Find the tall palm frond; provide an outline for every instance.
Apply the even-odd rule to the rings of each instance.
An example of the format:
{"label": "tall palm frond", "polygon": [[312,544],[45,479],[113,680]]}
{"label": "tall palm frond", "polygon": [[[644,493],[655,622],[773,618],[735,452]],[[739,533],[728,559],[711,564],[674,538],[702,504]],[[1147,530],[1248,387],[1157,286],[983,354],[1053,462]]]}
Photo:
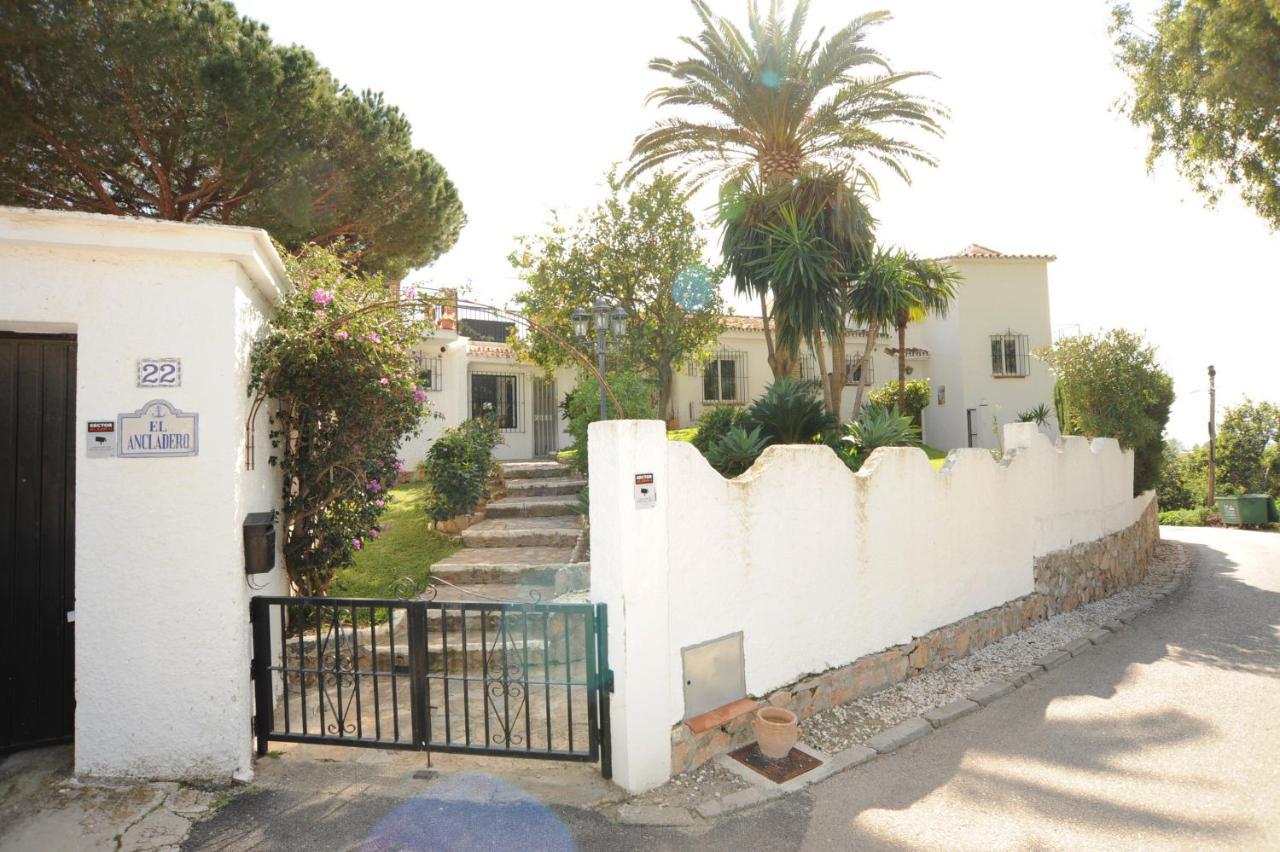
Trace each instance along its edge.
{"label": "tall palm frond", "polygon": [[796,175],[804,163],[825,164],[875,184],[868,166],[877,162],[907,180],[907,162],[934,163],[932,158],[910,141],[890,135],[895,126],[940,135],[944,110],[933,102],[906,94],[899,87],[919,73],[893,73],[886,58],[866,43],[869,29],[889,19],[887,11],[862,15],[824,39],[821,30],[811,42],[803,39],[809,0],[798,0],[788,20],[784,19],[780,3],[774,1],[763,18],[755,2],[748,2],[748,25],[745,33],[727,19],[714,14],[705,0],[691,0],[703,29],[695,36],[680,39],[693,53],[683,60],[655,58],[649,68],[671,76],[673,83],[655,89],[647,100],[662,107],[695,107],[711,114],[708,118],[663,120],[635,139],[627,181],[643,172],[664,165],[680,167],[694,186],[748,163],[765,181]]}

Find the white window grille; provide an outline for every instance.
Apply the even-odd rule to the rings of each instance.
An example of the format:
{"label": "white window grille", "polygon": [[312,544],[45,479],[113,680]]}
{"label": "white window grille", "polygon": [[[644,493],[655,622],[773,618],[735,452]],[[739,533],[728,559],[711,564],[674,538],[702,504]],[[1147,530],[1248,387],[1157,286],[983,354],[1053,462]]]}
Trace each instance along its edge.
{"label": "white window grille", "polygon": [[1029,370],[1028,336],[1008,331],[1002,334],[991,335],[992,372],[994,377],[1027,377]]}
{"label": "white window grille", "polygon": [[521,411],[523,400],[520,391],[520,376],[515,374],[471,372],[469,383],[469,411],[472,418],[486,417],[495,421],[503,432],[524,432],[524,422]]}
{"label": "white window grille", "polygon": [[[703,403],[745,404],[747,400],[747,359],[745,351],[720,350],[702,364],[703,389]],[[690,365],[692,373],[694,365]]]}
{"label": "white window grille", "polygon": [[863,364],[859,364],[862,355],[846,354],[844,365],[844,386],[855,386],[859,384],[870,385],[874,383],[874,359],[869,356]]}

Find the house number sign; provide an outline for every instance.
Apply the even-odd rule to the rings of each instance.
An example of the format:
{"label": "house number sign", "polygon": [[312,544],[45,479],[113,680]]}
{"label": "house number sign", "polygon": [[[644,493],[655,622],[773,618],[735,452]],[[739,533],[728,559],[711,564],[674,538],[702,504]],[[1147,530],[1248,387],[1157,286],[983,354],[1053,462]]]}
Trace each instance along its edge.
{"label": "house number sign", "polygon": [[137,362],[137,387],[181,387],[181,360],[177,358],[140,358]]}
{"label": "house number sign", "polygon": [[169,402],[157,399],[149,402],[135,412],[120,414],[117,419],[118,453],[119,457],[153,457],[194,456],[198,454],[198,414],[180,411]]}

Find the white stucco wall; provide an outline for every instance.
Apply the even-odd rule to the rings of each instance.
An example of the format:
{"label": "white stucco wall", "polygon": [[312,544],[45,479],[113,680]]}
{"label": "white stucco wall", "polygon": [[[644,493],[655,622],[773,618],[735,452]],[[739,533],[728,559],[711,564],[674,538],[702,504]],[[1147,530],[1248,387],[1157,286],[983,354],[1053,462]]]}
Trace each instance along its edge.
{"label": "white stucco wall", "polygon": [[[1153,495],[1132,496],[1132,456],[1111,440],[1069,439],[1058,447],[1024,423],[1007,429],[1012,458],[998,464],[985,449],[955,450],[942,471],[935,471],[919,449],[881,449],[854,475],[824,446],[771,447],[751,470],[734,480],[723,480],[691,445],[669,441],[657,421],[619,421],[592,425],[591,469],[592,597],[611,606],[611,663],[620,684],[614,706],[627,723],[614,732],[616,776],[630,790],[655,786],[668,777],[670,726],[685,717],[680,649],[742,630],[748,694],[763,695],[806,674],[838,666],[1031,592],[1035,557],[1123,529],[1137,520]],[[633,473],[654,472],[659,503],[653,508],[637,508],[632,497]]]}
{"label": "white stucco wall", "polygon": [[[256,230],[0,208],[0,330],[77,334],[76,588],[76,677],[75,766],[79,774],[176,778],[223,778],[251,776],[249,586],[244,573],[241,525],[246,512],[278,509],[279,478],[268,459],[267,412],[257,417],[257,467],[246,471],[244,448],[249,353],[286,285],[282,266],[264,233]],[[87,420],[111,420],[158,397],[199,416],[199,455],[179,458],[85,458],[83,436]],[[182,386],[163,390],[136,388],[136,360],[142,357],[181,357]],[[265,594],[284,592],[282,558],[273,573],[253,578]]]}

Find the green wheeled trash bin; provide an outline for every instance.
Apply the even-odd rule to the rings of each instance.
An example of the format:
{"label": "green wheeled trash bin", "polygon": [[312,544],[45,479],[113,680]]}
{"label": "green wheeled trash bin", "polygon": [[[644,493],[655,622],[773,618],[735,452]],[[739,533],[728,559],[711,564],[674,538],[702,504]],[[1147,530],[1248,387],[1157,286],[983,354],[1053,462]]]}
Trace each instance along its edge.
{"label": "green wheeled trash bin", "polygon": [[1268,494],[1246,494],[1233,496],[1220,497],[1216,499],[1217,507],[1224,523],[1234,525],[1261,526],[1270,522],[1273,510],[1273,502]]}

